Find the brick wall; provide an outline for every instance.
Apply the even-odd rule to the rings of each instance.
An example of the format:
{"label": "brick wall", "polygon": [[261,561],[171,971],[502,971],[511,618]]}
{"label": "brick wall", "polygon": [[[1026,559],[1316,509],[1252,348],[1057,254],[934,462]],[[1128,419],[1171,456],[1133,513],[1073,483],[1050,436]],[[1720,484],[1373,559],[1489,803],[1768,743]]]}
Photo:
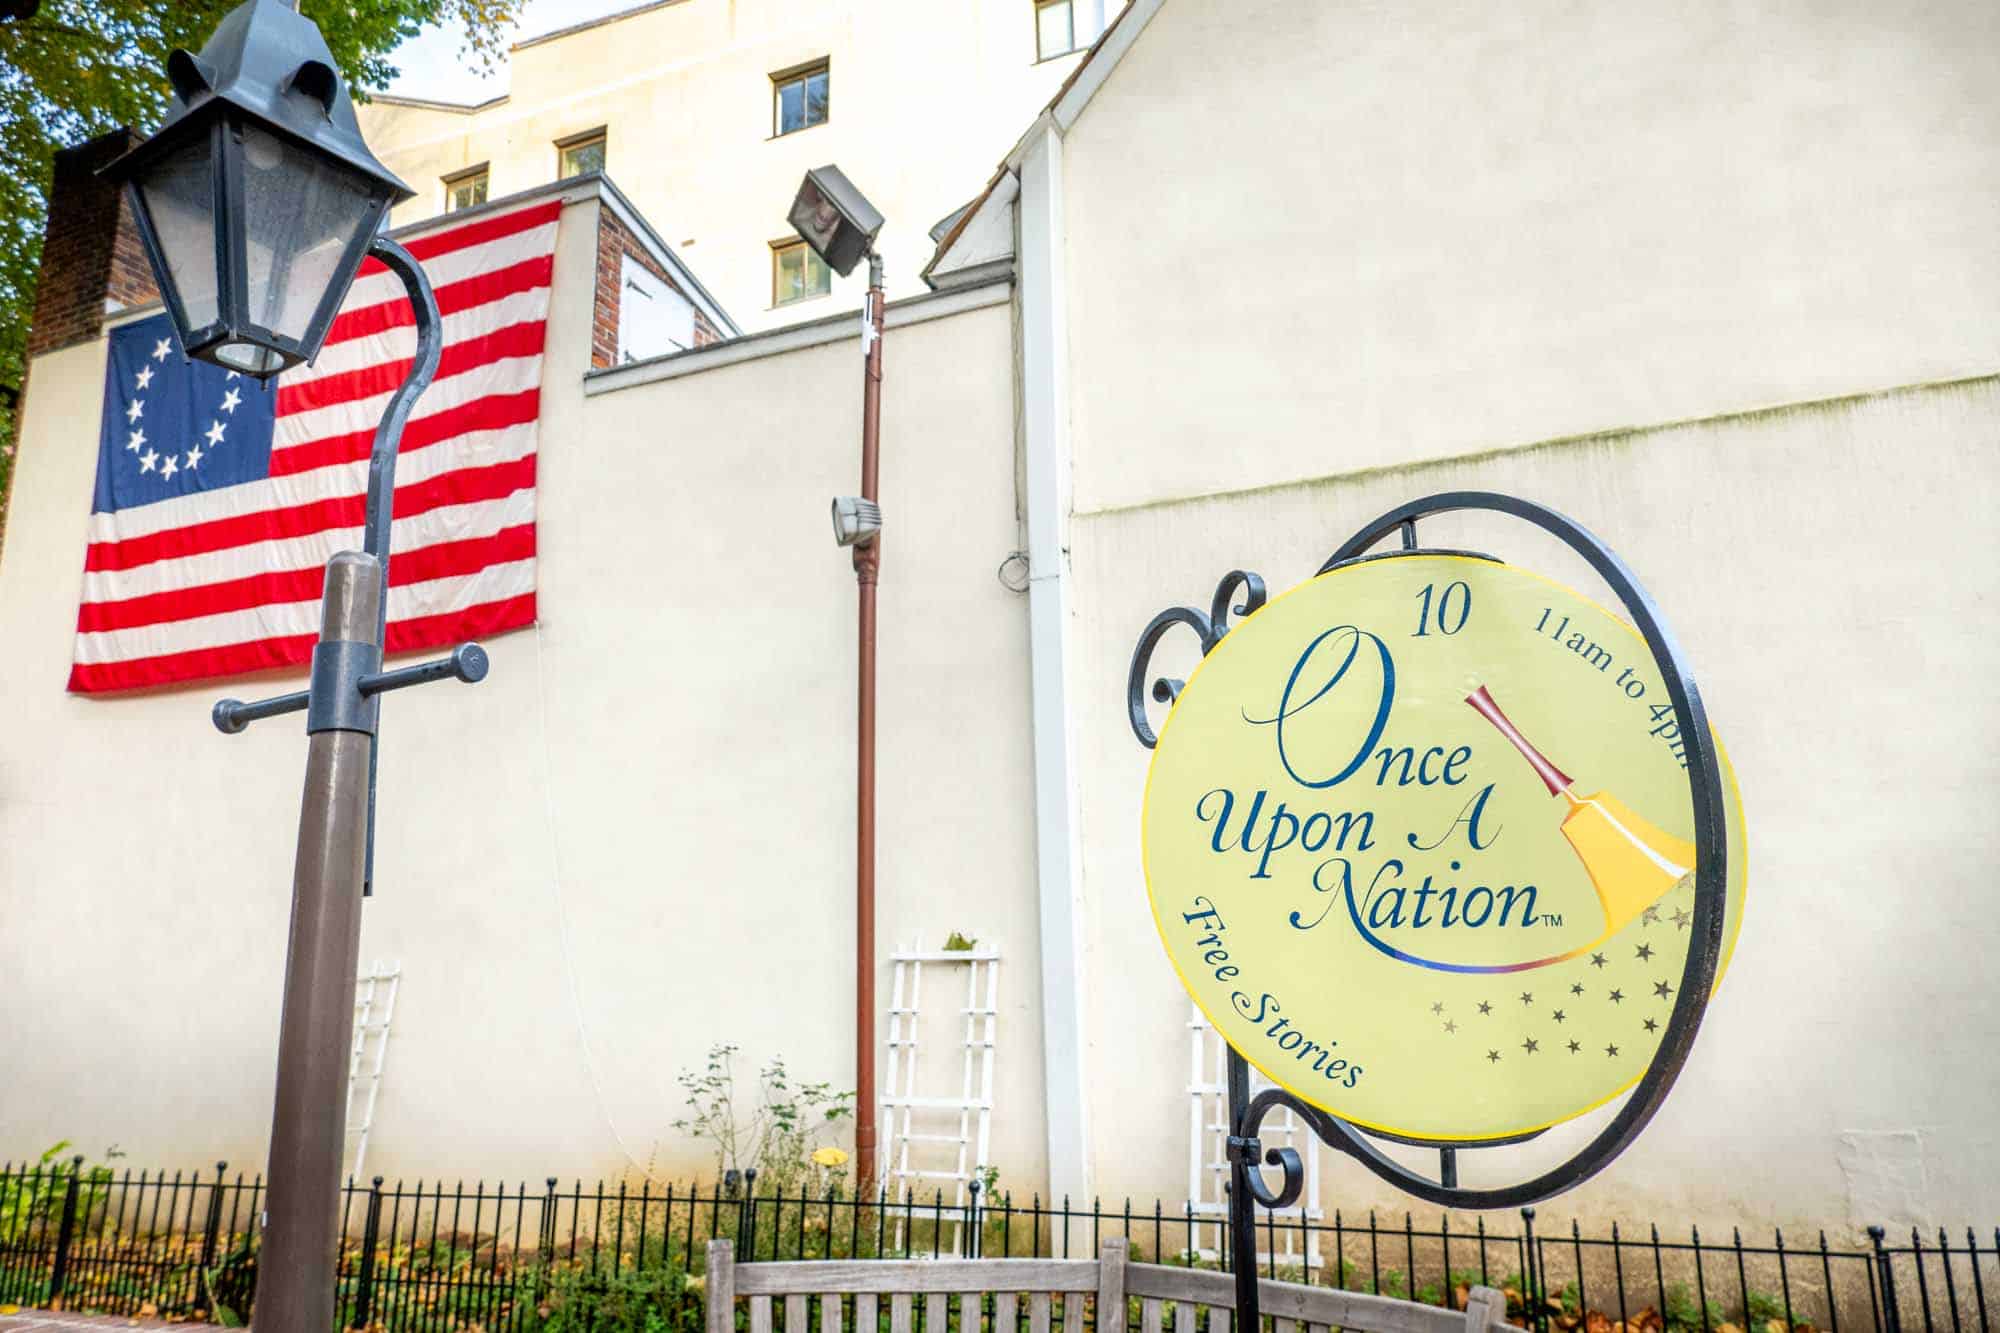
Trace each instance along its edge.
{"label": "brick wall", "polygon": [[122,188],[97,176],[97,171],[139,141],[129,129],[121,129],[56,154],[37,290],[26,351],[29,358],[94,338],[101,332],[107,299],[123,306],[153,301],[159,296]]}
{"label": "brick wall", "polygon": [[[666,271],[608,207],[600,206],[592,337],[592,367],[602,368],[616,365],[622,285],[622,261],[628,254],[642,267],[685,297],[689,295]],[[699,347],[723,340],[723,335],[697,304],[695,312],[695,345]]]}

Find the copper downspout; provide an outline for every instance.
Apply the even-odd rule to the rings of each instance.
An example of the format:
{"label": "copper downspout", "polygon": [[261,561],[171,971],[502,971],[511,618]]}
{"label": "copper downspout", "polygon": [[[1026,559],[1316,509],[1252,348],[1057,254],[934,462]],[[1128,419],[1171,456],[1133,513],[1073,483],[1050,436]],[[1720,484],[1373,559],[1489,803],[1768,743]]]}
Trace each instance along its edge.
{"label": "copper downspout", "polygon": [[[872,539],[851,548],[859,597],[856,876],[856,1163],[855,1182],[857,1195],[880,1187],[876,1172],[875,1003],[875,917],[876,617],[881,538],[879,531]],[[867,300],[861,495],[879,504],[878,477],[884,317],[883,264],[879,255],[871,253]]]}

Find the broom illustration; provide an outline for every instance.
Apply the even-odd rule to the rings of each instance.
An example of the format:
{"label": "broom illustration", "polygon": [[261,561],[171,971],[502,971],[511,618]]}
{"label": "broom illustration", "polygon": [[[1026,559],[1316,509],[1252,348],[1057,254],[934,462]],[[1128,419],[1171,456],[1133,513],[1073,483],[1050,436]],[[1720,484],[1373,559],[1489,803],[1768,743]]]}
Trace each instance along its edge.
{"label": "broom illustration", "polygon": [[1542,755],[1505,716],[1483,685],[1467,696],[1466,702],[1496,727],[1520,752],[1552,793],[1569,803],[1560,829],[1583,865],[1599,898],[1606,924],[1599,940],[1616,933],[1691,874],[1696,858],[1696,846],[1656,828],[1615,797],[1601,791],[1584,797],[1575,793],[1573,780]]}

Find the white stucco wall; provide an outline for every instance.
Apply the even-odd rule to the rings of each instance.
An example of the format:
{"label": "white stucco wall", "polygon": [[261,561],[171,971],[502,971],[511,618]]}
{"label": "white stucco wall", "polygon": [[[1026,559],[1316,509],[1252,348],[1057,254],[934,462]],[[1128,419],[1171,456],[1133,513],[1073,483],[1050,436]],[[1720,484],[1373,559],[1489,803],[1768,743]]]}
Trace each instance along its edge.
{"label": "white stucco wall", "polygon": [[[488,681],[404,695],[384,706],[377,896],[366,907],[362,957],[400,960],[404,973],[369,1160],[371,1173],[605,1177],[648,1166],[660,1180],[708,1173],[701,1149],[670,1127],[686,1111],[675,1079],[718,1041],[743,1047],[742,1077],[781,1054],[797,1077],[852,1088],[854,582],[826,527],[827,497],[855,486],[861,369],[857,337],[586,399],[596,202],[569,206],[559,232],[543,399],[538,512],[540,625],[492,640]],[[63,1136],[95,1155],[114,1142],[144,1166],[216,1159],[256,1170],[265,1155],[303,746],[296,718],[223,738],[207,721],[212,700],[299,689],[299,675],[97,700],[64,695],[92,482],[105,353],[99,340],[34,364],[0,577],[0,719],[0,1022],[9,1056],[0,1096],[0,1157],[38,1151]],[[920,928],[933,948],[956,929],[1004,950],[1001,1028],[1010,1113],[996,1131],[996,1157],[1021,1173],[1039,1171],[1038,1036],[1023,603],[993,572],[1015,542],[1009,312],[1004,304],[889,332],[883,479],[889,531],[881,598],[880,938],[884,953]]]}
{"label": "white stucco wall", "polygon": [[[1582,1215],[1827,1223],[1961,1223],[1982,1215],[2000,1179],[2000,1143],[1984,1110],[1998,1090],[1987,873],[1996,837],[1988,810],[2000,716],[1979,680],[1994,637],[1994,446],[2000,442],[2000,389],[1991,378],[1767,413],[1744,411],[1992,373],[2000,366],[2000,265],[1986,239],[2000,215],[2000,22],[1991,6],[1685,5],[1371,6],[1168,0],[1065,139],[1081,796],[1096,1071],[1098,1185],[1110,1197],[1159,1193],[1163,1160],[1185,1160],[1186,1000],[1159,951],[1139,872],[1138,815],[1146,758],[1122,718],[1125,673],[1139,630],[1166,605],[1203,606],[1229,568],[1259,569],[1277,592],[1306,577],[1357,526],[1401,501],[1460,486],[1515,491],[1566,511],[1609,540],[1639,573],[1682,635],[1741,780],[1751,837],[1749,912],[1734,966],[1679,1089],[1635,1150],[1557,1208]],[[1602,594],[1576,559],[1517,525],[1452,520],[1428,528],[1426,543],[1491,550]],[[1470,1155],[1467,1181],[1517,1179],[1580,1141],[1575,1125],[1518,1154]],[[1326,1206],[1408,1205],[1360,1170],[1332,1164]],[[1193,648],[1170,640],[1162,674],[1185,676]]]}

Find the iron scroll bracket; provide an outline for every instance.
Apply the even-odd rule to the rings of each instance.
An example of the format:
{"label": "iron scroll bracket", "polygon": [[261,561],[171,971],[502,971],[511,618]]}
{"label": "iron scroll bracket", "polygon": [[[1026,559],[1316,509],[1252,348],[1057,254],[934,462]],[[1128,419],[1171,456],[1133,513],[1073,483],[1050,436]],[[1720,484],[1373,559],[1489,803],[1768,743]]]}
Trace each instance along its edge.
{"label": "iron scroll bracket", "polygon": [[[1692,942],[1666,1029],[1653,1061],[1609,1123],[1566,1161],[1523,1182],[1472,1189],[1457,1184],[1457,1154],[1461,1149],[1498,1147],[1535,1137],[1538,1132],[1468,1142],[1423,1141],[1366,1131],[1277,1087],[1250,1096],[1248,1062],[1232,1047],[1228,1050],[1230,1223],[1240,1327],[1255,1328],[1258,1309],[1255,1208],[1290,1208],[1303,1189],[1304,1169],[1299,1154],[1289,1149],[1262,1151],[1259,1130],[1272,1111],[1288,1110],[1327,1146],[1355,1160],[1379,1178],[1427,1202],[1465,1211],[1524,1207],[1576,1186],[1603,1169],[1633,1142],[1660,1108],[1689,1056],[1719,970],[1725,920],[1729,849],[1719,757],[1700,694],[1684,653],[1659,609],[1624,562],[1588,529],[1534,501],[1492,492],[1461,491],[1436,494],[1390,509],[1343,542],[1320,567],[1321,574],[1354,560],[1475,552],[1427,550],[1418,545],[1416,526],[1420,519],[1457,511],[1491,511],[1519,519],[1557,537],[1585,560],[1616,596],[1660,669],[1684,746],[1695,828],[1696,866]],[[1149,750],[1159,740],[1146,715],[1146,684],[1155,650],[1176,625],[1195,631],[1205,657],[1230,633],[1229,606],[1239,588],[1248,593],[1233,612],[1246,618],[1266,603],[1265,583],[1257,575],[1238,569],[1224,577],[1207,614],[1191,607],[1174,607],[1155,616],[1141,633],[1128,673],[1127,700],[1133,734]],[[1391,1158],[1374,1142],[1377,1138],[1439,1150],[1440,1178],[1432,1179]],[[1180,680],[1158,677],[1149,691],[1156,702],[1173,703],[1184,685]],[[1260,1169],[1267,1165],[1282,1172],[1278,1189],[1268,1187]],[[1400,550],[1371,553],[1372,548],[1390,536],[1400,536]]]}

